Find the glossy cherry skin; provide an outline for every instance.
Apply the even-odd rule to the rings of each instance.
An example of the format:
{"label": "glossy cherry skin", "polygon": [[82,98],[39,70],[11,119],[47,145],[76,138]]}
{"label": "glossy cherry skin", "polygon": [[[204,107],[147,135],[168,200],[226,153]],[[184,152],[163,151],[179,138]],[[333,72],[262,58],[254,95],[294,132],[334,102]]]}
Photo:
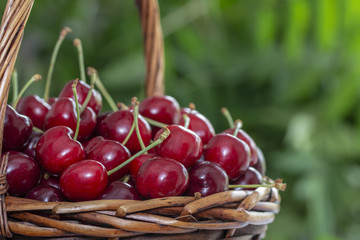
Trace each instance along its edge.
{"label": "glossy cherry skin", "polygon": [[[257,153],[257,147],[254,141],[243,129],[239,129],[238,133],[236,137],[237,137],[247,143],[250,148],[250,152],[251,156],[250,166],[252,166],[256,164],[258,160]],[[234,131],[234,129],[228,129],[223,132],[233,135]]]}
{"label": "glossy cherry skin", "polygon": [[[197,111],[189,108],[185,108],[181,109],[181,115],[186,114],[190,119],[188,129],[194,131],[201,139],[203,144],[206,145],[211,138],[215,135],[215,131],[211,123],[205,116],[201,114]],[[179,124],[180,125],[184,126],[184,120],[182,117]]]}
{"label": "glossy cherry skin", "polygon": [[245,142],[234,136],[226,133],[222,133],[214,136],[208,143],[204,151],[204,160],[217,163],[224,169],[228,176],[230,182],[236,179],[248,168],[250,161],[250,151],[249,147]]}
{"label": "glossy cherry skin", "polygon": [[[98,115],[101,110],[102,106],[102,98],[100,94],[97,90],[93,89],[92,90],[92,95],[88,104],[89,107],[93,109],[96,115]],[[79,103],[79,104],[83,104],[85,100],[90,89],[90,86],[86,83],[84,81],[80,80],[77,85],[76,90]],[[63,97],[68,97],[74,99],[72,88],[73,80],[70,80],[64,87],[60,93],[58,97],[60,98]]]}
{"label": "glossy cherry skin", "polygon": [[264,178],[266,175],[266,161],[262,151],[260,148],[257,148],[257,155],[258,159],[257,163],[253,166]]}
{"label": "glossy cherry skin", "polygon": [[125,199],[136,200],[140,200],[140,196],[136,189],[132,186],[130,184],[119,181],[115,181],[111,183],[110,183],[106,190],[97,198],[102,200],[107,199]]}
{"label": "glossy cherry skin", "polygon": [[24,146],[28,140],[32,132],[33,125],[31,119],[24,115],[18,113],[9,105],[7,105],[6,108],[4,121],[3,132],[2,150],[3,152],[11,150],[21,150]]}
{"label": "glossy cherry skin", "polygon": [[20,98],[20,99],[16,107],[16,110],[21,114],[28,116],[32,121],[34,126],[40,129],[43,129],[45,117],[48,111],[50,110],[51,106],[37,95],[30,95]]}
{"label": "glossy cherry skin", "polygon": [[137,174],[142,164],[147,161],[147,160],[152,158],[156,156],[157,155],[153,154],[149,153],[150,154],[143,154],[138,157],[137,157],[131,161],[128,165],[129,165],[129,173],[131,177],[131,179],[136,179]]}
{"label": "glossy cherry skin", "polygon": [[41,166],[47,171],[51,174],[57,175],[61,173],[64,169],[73,164],[85,158],[85,153],[83,148],[81,144],[77,141],[72,139],[73,132],[70,128],[63,126],[58,126],[50,129],[45,132],[39,140],[36,149],[36,153],[37,159]]}
{"label": "glossy cherry skin", "polygon": [[51,186],[39,185],[32,189],[26,194],[25,198],[41,201],[46,202],[61,202],[65,201],[65,199],[62,195],[60,190]]}
{"label": "glossy cherry skin", "polygon": [[50,186],[60,190],[60,187],[59,178],[55,176],[46,174],[42,174],[44,175],[42,176],[38,185],[45,186]]}
{"label": "glossy cherry skin", "polygon": [[8,151],[8,164],[6,172],[6,179],[9,186],[8,193],[13,196],[24,196],[27,192],[38,184],[40,176],[40,168],[37,162],[31,157],[23,153],[14,151]]}
{"label": "glossy cherry skin", "polygon": [[94,200],[106,189],[108,182],[108,178],[107,173],[105,168],[102,164],[97,161],[93,160],[83,160],[70,166],[64,170],[60,177],[60,186],[62,194],[70,201],[83,201]]}
{"label": "glossy cherry skin", "polygon": [[[192,131],[185,128],[179,125],[169,125],[168,127],[170,134],[161,144],[155,147],[155,151],[157,155],[170,158],[176,160],[181,163],[187,168],[192,167],[201,156],[203,144],[202,143],[201,138]],[[164,129],[160,129],[156,134],[154,140],[157,140],[164,131]]]}
{"label": "glossy cherry skin", "polygon": [[143,197],[148,198],[157,198],[171,196],[177,196],[183,194],[187,188],[189,183],[189,178],[188,173],[185,167],[180,163],[172,159],[161,157],[155,157],[145,162],[140,168],[137,175],[136,180],[136,186],[138,191]]}
{"label": "glossy cherry skin", "polygon": [[23,152],[28,155],[36,159],[36,147],[39,140],[43,133],[33,131],[29,138],[29,139],[22,150],[22,152]]}
{"label": "glossy cherry skin", "polygon": [[229,184],[228,177],[225,171],[217,164],[213,162],[204,161],[198,163],[189,170],[189,186],[186,192],[187,195],[192,196],[197,192],[201,193],[201,196],[207,196],[216,193],[228,190]]}
{"label": "glossy cherry skin", "polygon": [[[104,139],[103,137],[99,136],[91,139],[86,145],[85,149],[85,153],[86,159],[92,159],[98,161],[104,165],[107,171],[111,170],[124,162],[131,157],[130,151],[124,146],[120,143],[116,141]],[[107,181],[111,182],[121,179],[128,171],[129,166],[127,165],[122,168],[109,176]]]}
{"label": "glossy cherry skin", "polygon": [[[121,143],[124,141],[130,130],[134,119],[133,114],[131,109],[129,110],[119,110],[110,114],[102,120],[100,126],[99,131],[101,136],[105,138],[117,141]],[[151,129],[149,124],[139,115],[138,120],[140,132],[144,145],[146,146],[150,143],[151,137]],[[130,150],[131,154],[137,152],[141,150],[141,146],[137,137],[135,129],[125,146]]]}
{"label": "glossy cherry skin", "polygon": [[[237,180],[231,182],[231,185],[246,185],[257,184],[261,184],[262,177],[260,173],[254,168],[253,167],[249,167]],[[234,190],[242,190],[240,189],[249,190],[254,190],[257,188],[234,188]]]}

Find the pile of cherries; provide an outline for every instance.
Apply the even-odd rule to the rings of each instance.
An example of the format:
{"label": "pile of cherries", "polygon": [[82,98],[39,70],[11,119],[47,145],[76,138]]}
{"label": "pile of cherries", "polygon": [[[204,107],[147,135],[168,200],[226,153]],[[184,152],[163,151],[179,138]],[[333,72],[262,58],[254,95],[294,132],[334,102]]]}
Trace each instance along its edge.
{"label": "pile of cherries", "polygon": [[[129,106],[122,104],[111,104],[106,91],[101,84],[97,86],[101,93],[94,88],[94,83],[100,82],[97,72],[90,67],[91,85],[79,79],[69,81],[63,88],[57,97],[49,98],[41,98],[35,94],[19,98],[6,106],[2,147],[2,158],[7,158],[8,162],[6,173],[9,195],[45,201],[82,201],[100,199],[144,199],[183,195],[193,196],[196,192],[204,196],[232,189],[245,189],[262,185],[265,178],[265,161],[261,152],[251,137],[242,129],[240,121],[233,121],[227,110],[223,108],[223,113],[228,117],[230,128],[217,135],[210,121],[195,109],[193,104],[185,108],[180,108],[179,104],[172,96],[156,96],[148,97],[139,102],[134,98]],[[102,112],[102,95],[106,97],[112,107],[111,112]],[[84,70],[81,75],[84,78]]]}

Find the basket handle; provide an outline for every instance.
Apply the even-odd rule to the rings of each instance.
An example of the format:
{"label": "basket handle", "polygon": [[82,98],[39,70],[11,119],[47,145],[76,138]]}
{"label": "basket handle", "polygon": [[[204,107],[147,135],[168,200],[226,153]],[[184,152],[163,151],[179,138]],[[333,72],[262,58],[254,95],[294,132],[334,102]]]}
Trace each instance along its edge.
{"label": "basket handle", "polygon": [[144,52],[146,61],[145,93],[147,97],[152,96],[160,96],[164,95],[164,52],[163,37],[161,25],[160,20],[160,14],[158,2],[157,0],[136,0],[139,10],[140,14],[143,37]]}

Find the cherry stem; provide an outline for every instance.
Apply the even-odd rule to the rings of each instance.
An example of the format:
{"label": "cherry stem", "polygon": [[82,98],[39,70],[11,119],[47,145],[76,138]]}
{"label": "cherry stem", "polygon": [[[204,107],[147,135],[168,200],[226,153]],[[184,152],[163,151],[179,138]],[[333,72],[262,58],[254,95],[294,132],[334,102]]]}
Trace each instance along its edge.
{"label": "cherry stem", "polygon": [[224,115],[227,120],[230,127],[232,130],[235,127],[233,119],[228,109],[224,107],[220,109],[222,110],[221,111],[223,115]]}
{"label": "cherry stem", "polygon": [[32,130],[36,132],[43,133],[45,132],[39,128],[38,128],[34,126],[33,126]]}
{"label": "cherry stem", "polygon": [[133,121],[133,123],[131,127],[129,132],[126,137],[122,143],[122,145],[125,145],[128,141],[130,138],[132,134],[135,129],[135,121]]}
{"label": "cherry stem", "polygon": [[144,150],[145,146],[142,139],[140,132],[138,119],[139,113],[139,102],[138,102],[136,97],[135,96],[132,100],[132,103],[134,107],[133,113],[133,117],[135,124],[135,129],[137,137],[139,141],[139,143],[141,147],[142,150],[143,148]]}
{"label": "cherry stem", "polygon": [[16,109],[16,107],[20,99],[29,86],[34,82],[38,81],[42,78],[40,74],[36,74],[32,76],[30,80],[26,83],[20,91],[15,100],[13,103],[12,107],[15,109]]}
{"label": "cherry stem", "polygon": [[76,48],[78,52],[78,56],[80,72],[80,76],[82,81],[86,82],[85,66],[84,63],[84,57],[82,43],[80,39],[76,38],[77,39],[74,39],[73,43]]}
{"label": "cherry stem", "polygon": [[271,183],[258,184],[240,185],[229,185],[229,188],[250,188],[267,187],[273,187],[281,191],[285,191],[286,189],[286,183],[284,183],[283,184],[282,179],[278,179]]}
{"label": "cherry stem", "polygon": [[118,109],[123,110],[127,110],[130,108],[128,106],[121,102],[119,102],[116,104]]}
{"label": "cherry stem", "polygon": [[66,27],[64,27],[61,31],[58,39],[54,48],[51,58],[47,76],[44,94],[44,99],[47,103],[49,98],[50,88],[51,82],[54,68],[59,50],[61,45],[67,34],[71,32],[72,31],[70,28]]}
{"label": "cherry stem", "polygon": [[97,72],[94,68],[90,67],[88,69],[88,73],[90,73],[91,80],[90,87],[90,88],[86,97],[80,109],[80,113],[82,113],[84,111],[88,104],[92,96],[93,91],[92,90],[94,89],[94,85],[96,81],[97,77]]}
{"label": "cherry stem", "polygon": [[[115,102],[112,98],[111,96],[104,86],[100,79],[98,74],[97,73],[97,78],[95,82],[96,87],[97,87],[108,103],[113,112],[118,110],[117,106]],[[89,73],[89,67],[88,69],[88,75]]]}
{"label": "cherry stem", "polygon": [[148,118],[143,116],[144,119],[151,125],[162,128],[167,126],[167,124],[162,123]]}
{"label": "cherry stem", "polygon": [[16,99],[18,94],[18,76],[17,71],[18,70],[14,69],[12,75],[12,79],[13,95],[13,101],[11,102],[15,102]]}
{"label": "cherry stem", "polygon": [[184,128],[188,129],[189,127],[190,122],[190,118],[187,114],[183,114],[184,124]]}
{"label": "cherry stem", "polygon": [[241,129],[243,125],[242,121],[238,119],[238,120],[235,121],[235,126],[233,134],[233,136],[237,136],[238,133],[240,129]]}
{"label": "cherry stem", "polygon": [[154,147],[162,143],[170,134],[169,128],[168,130],[167,127],[163,133],[162,133],[158,139],[149,145],[132,156],[127,160],[115,168],[107,172],[108,175],[110,175],[119,170],[128,164],[132,161],[139,156],[143,154]]}
{"label": "cherry stem", "polygon": [[77,122],[76,129],[75,131],[73,140],[77,140],[78,134],[79,134],[80,122],[80,110],[78,100],[76,89],[78,83],[78,79],[75,79],[72,85],[72,89],[75,101],[76,106],[77,118]]}
{"label": "cherry stem", "polygon": [[196,108],[195,104],[191,102],[190,104],[189,102],[188,108],[190,108],[192,110],[196,110]]}

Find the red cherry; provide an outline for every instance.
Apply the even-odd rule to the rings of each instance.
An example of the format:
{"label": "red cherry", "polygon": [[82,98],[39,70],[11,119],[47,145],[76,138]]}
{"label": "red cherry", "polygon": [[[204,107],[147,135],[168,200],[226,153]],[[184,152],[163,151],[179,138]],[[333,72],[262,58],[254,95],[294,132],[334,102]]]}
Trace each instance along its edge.
{"label": "red cherry", "polygon": [[[248,185],[257,184],[261,184],[262,177],[260,173],[254,168],[253,167],[249,167],[238,179],[232,182],[231,181],[231,185]],[[245,190],[254,190],[257,188],[245,188]],[[234,190],[240,190],[244,188],[242,188],[234,188]]]}
{"label": "red cherry", "polygon": [[11,150],[21,150],[24,146],[28,140],[32,132],[33,125],[31,119],[26,116],[18,113],[10,106],[6,104],[6,109],[3,128],[3,133],[2,150],[3,152]]}
{"label": "red cherry", "polygon": [[[6,179],[9,186],[8,193],[13,196],[23,196],[31,189],[36,186],[39,180],[40,176],[40,168],[37,162],[31,157],[23,153],[14,151],[8,151],[8,164],[6,172]],[[6,154],[5,152],[3,156]]]}
{"label": "red cherry", "polygon": [[[189,125],[188,128],[189,129],[193,131],[198,135],[199,135],[201,139],[203,144],[206,145],[211,138],[215,135],[215,131],[211,123],[205,116],[201,114],[197,111],[189,108],[185,108],[181,109],[181,115],[186,114],[190,119]],[[184,125],[184,120],[185,119],[181,118],[179,125]]]}
{"label": "red cherry", "polygon": [[136,200],[140,200],[140,196],[139,194],[134,187],[127,183],[126,183],[119,181],[115,181],[110,184],[109,185],[106,189],[98,198],[99,199],[125,199]]}
{"label": "red cherry", "polygon": [[186,194],[192,196],[197,192],[201,193],[201,196],[207,196],[215,193],[224,191],[228,190],[229,184],[228,177],[225,171],[217,164],[213,162],[204,161],[198,163],[194,166],[193,166],[189,172],[189,186],[187,190],[186,189]]}
{"label": "red cherry", "polygon": [[[100,136],[93,138],[86,144],[85,150],[86,158],[91,159],[98,161],[104,165],[107,171],[111,170],[127,160],[131,156],[129,150],[124,146],[118,142],[111,140],[107,140]],[[109,176],[109,182],[113,182],[113,181],[121,179],[127,172],[129,168],[127,164],[126,166],[117,171]]]}
{"label": "red cherry", "polygon": [[[105,138],[117,141],[121,143],[124,141],[130,131],[134,118],[132,112],[134,110],[118,110],[118,111],[111,113],[101,121],[99,131],[101,136]],[[151,137],[151,129],[149,125],[139,114],[138,119],[140,134],[142,138],[144,145],[146,146],[150,143]],[[134,130],[129,140],[125,145],[129,150],[133,153],[137,152],[141,150],[141,146],[137,137],[135,130]]]}
{"label": "red cherry", "polygon": [[[201,156],[202,152],[202,143],[200,137],[192,131],[185,128],[179,125],[171,125],[167,127],[170,131],[170,135],[159,145],[155,147],[155,151],[159,156],[166,157],[176,160],[181,163],[187,168],[192,167]],[[154,140],[158,139],[160,135],[164,132],[163,128],[156,133]]]}
{"label": "red cherry", "polygon": [[248,168],[250,161],[250,150],[248,145],[243,141],[238,138],[226,133],[222,133],[214,136],[208,143],[204,151],[204,159],[207,161],[216,162],[224,169],[228,176],[230,181],[237,179],[243,171],[244,172]]}
{"label": "red cherry", "polygon": [[102,164],[97,161],[93,160],[83,160],[70,166],[64,170],[60,177],[60,185],[62,193],[68,200],[73,201],[86,201],[95,199],[105,190],[108,183],[108,178],[107,173],[105,168]]}
{"label": "red cherry", "polygon": [[[92,95],[88,104],[89,107],[93,109],[96,115],[98,115],[102,107],[102,98],[100,94],[97,90],[93,89],[92,90]],[[85,82],[79,79],[76,89],[79,104],[83,104],[85,100],[90,89],[90,86]],[[64,97],[68,97],[74,99],[72,87],[74,81],[72,80],[66,84],[62,90],[59,95],[59,98]]]}
{"label": "red cherry", "polygon": [[32,189],[26,194],[25,198],[32,199],[45,202],[61,202],[65,201],[64,197],[62,195],[60,190],[51,186],[39,185]]}
{"label": "red cherry", "polygon": [[58,177],[52,175],[44,174],[42,175],[44,176],[42,176],[38,185],[45,186],[50,186],[56,188],[60,190],[60,185]]}
{"label": "red cherry", "polygon": [[129,173],[131,177],[131,179],[136,179],[137,174],[142,164],[147,161],[147,160],[152,158],[156,156],[157,155],[153,154],[149,153],[151,154],[143,154],[133,160],[129,163]]}
{"label": "red cherry", "polygon": [[[237,133],[236,137],[242,140],[247,143],[250,148],[251,157],[250,166],[252,166],[256,164],[258,160],[257,153],[257,147],[254,141],[243,129],[239,129],[238,134]],[[228,133],[232,135],[234,133],[234,129],[228,129],[224,131],[224,133]]]}
{"label": "red cherry", "polygon": [[81,144],[77,141],[72,139],[73,132],[70,128],[63,126],[58,126],[47,130],[39,140],[36,149],[36,155],[39,162],[44,169],[50,173],[55,175],[59,174],[66,168],[72,164],[84,159],[85,155],[84,149]]}
{"label": "red cherry", "polygon": [[172,159],[160,157],[155,157],[145,162],[140,168],[137,175],[136,180],[136,186],[139,192],[143,197],[148,198],[155,198],[181,195],[186,189],[188,187],[189,181],[188,173],[185,167],[180,163]]}
{"label": "red cherry", "polygon": [[16,106],[16,110],[21,114],[28,116],[32,121],[34,126],[40,129],[43,129],[45,117],[51,106],[38,96],[36,95],[28,95],[30,96],[23,97],[19,99],[19,101]]}
{"label": "red cherry", "polygon": [[36,158],[36,147],[39,140],[43,133],[33,131],[23,149],[22,152],[34,158]]}

